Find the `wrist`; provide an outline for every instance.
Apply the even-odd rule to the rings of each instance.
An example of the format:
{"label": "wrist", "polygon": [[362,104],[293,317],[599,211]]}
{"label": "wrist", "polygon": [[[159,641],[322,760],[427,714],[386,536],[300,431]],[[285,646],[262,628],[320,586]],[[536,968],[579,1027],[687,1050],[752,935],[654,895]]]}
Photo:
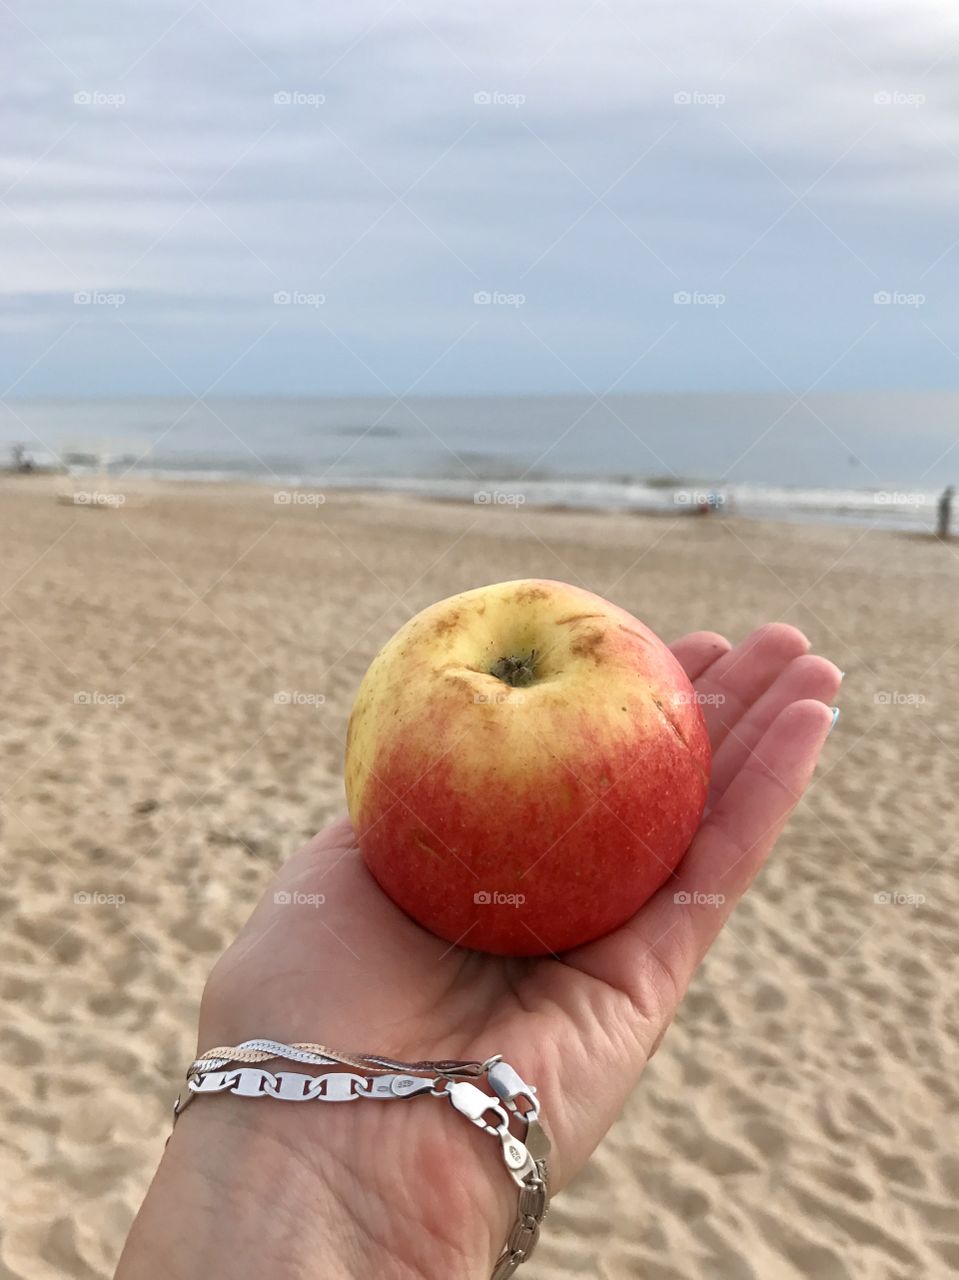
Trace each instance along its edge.
{"label": "wrist", "polygon": [[117,1280],[163,1277],[167,1280],[247,1279],[268,1274],[280,1280],[311,1280],[318,1275],[409,1280],[457,1277],[486,1280],[516,1215],[516,1190],[504,1173],[494,1145],[441,1100],[428,1097],[393,1102],[357,1100],[344,1107],[224,1096],[196,1099],[180,1119],[122,1259]]}

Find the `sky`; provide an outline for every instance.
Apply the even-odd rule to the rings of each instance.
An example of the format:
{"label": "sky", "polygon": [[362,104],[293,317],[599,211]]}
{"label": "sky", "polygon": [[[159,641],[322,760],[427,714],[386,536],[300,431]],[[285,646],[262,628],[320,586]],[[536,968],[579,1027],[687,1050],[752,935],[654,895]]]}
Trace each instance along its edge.
{"label": "sky", "polygon": [[47,0],[4,0],[0,8],[3,126],[0,148],[0,394],[7,400],[50,396],[483,394],[726,391],[952,391],[959,383],[959,222],[959,9],[948,3],[829,0],[760,5],[751,0],[594,0],[452,5],[446,0],[359,0],[329,7],[298,0],[107,0],[87,6]]}

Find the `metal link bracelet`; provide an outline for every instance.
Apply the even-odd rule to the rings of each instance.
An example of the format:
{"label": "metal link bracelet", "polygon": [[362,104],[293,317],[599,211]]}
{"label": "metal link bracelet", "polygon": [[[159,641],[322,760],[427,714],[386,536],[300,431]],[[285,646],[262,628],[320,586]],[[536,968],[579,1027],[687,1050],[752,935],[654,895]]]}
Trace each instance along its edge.
{"label": "metal link bracelet", "polygon": [[[549,1203],[548,1161],[551,1145],[541,1121],[535,1087],[526,1083],[498,1054],[482,1062],[456,1061],[423,1061],[406,1063],[375,1055],[341,1053],[315,1043],[285,1044],[268,1038],[209,1050],[192,1063],[187,1073],[187,1093],[174,1104],[174,1122],[197,1095],[228,1092],[247,1097],[265,1097],[296,1102],[316,1101],[335,1102],[358,1099],[390,1100],[427,1094],[447,1099],[458,1112],[499,1142],[505,1168],[519,1188],[518,1217],[494,1266],[491,1280],[505,1280],[533,1253]],[[269,1071],[258,1064],[278,1059],[314,1065],[334,1065],[353,1069],[313,1075],[289,1071]],[[522,1139],[511,1132],[510,1125],[514,1118],[523,1126]],[[475,1080],[485,1080],[492,1090],[492,1096],[477,1086]]]}

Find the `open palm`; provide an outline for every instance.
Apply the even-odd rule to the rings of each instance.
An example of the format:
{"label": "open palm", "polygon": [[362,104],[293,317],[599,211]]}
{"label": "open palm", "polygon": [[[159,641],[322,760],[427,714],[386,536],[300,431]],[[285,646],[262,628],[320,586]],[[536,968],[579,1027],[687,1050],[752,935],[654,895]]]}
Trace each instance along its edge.
{"label": "open palm", "polygon": [[808,781],[833,719],[829,709],[842,675],[828,660],[809,655],[803,634],[781,623],[763,626],[733,648],[718,634],[700,632],[683,637],[672,648],[701,696],[714,754],[711,792],[705,819],[691,847],[668,882],[633,918],[611,935],[559,957],[516,960],[452,947],[422,930],[387,898],[364,867],[348,819],[340,819],[310,842],[281,869],[240,935],[218,964],[208,984],[201,1014],[200,1049],[257,1037],[320,1042],[344,1050],[383,1054],[402,1059],[481,1059],[500,1052],[537,1088],[554,1144],[553,1187],[560,1187],[581,1167],[619,1111],[667,1027],[701,959],[769,853]]}

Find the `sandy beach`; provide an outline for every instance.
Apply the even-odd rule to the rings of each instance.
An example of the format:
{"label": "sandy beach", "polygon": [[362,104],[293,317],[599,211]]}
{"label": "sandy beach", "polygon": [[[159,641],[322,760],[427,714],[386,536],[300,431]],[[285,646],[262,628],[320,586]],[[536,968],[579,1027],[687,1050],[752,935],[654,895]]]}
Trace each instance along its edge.
{"label": "sandy beach", "polygon": [[205,975],[250,910],[275,866],[342,809],[341,755],[351,699],[371,656],[414,611],[451,592],[500,579],[543,575],[585,585],[633,611],[666,639],[706,626],[737,639],[761,620],[792,622],[845,671],[841,717],[811,791],[764,873],[712,953],[628,1108],[577,1182],[556,1202],[525,1280],[599,1275],[606,1280],[934,1280],[959,1266],[957,907],[956,842],[959,765],[959,544],[855,528],[546,511],[342,493],[278,503],[269,487],[146,484],[116,509],[57,504],[52,480],[0,479],[3,558],[0,642],[7,693],[2,729],[3,1074],[0,1083],[0,1167],[6,1189],[0,1280],[87,1280],[109,1276],[168,1133],[170,1104],[194,1045],[196,1010]]}

